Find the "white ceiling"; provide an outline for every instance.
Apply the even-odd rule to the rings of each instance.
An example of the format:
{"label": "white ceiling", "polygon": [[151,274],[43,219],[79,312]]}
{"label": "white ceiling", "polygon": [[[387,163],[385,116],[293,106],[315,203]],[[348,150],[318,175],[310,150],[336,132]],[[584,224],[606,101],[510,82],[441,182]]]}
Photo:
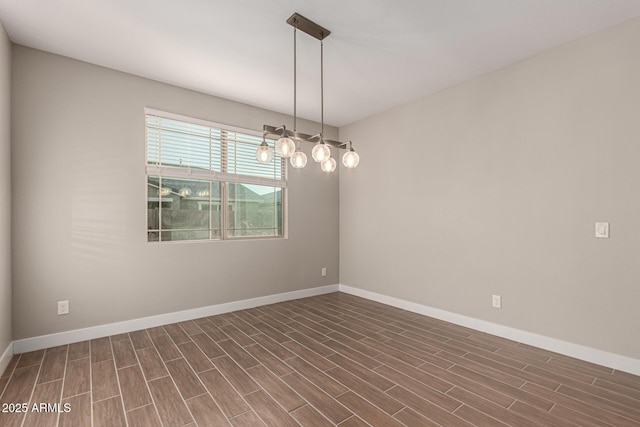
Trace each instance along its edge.
{"label": "white ceiling", "polygon": [[[418,98],[588,34],[640,15],[640,0],[244,0],[54,0],[0,0],[0,18],[10,38],[16,43],[176,85],[288,114],[293,112],[293,28],[284,22],[295,11],[329,29],[332,33],[325,41],[325,122],[341,126]],[[298,34],[298,116],[320,121],[319,42],[303,33]]]}

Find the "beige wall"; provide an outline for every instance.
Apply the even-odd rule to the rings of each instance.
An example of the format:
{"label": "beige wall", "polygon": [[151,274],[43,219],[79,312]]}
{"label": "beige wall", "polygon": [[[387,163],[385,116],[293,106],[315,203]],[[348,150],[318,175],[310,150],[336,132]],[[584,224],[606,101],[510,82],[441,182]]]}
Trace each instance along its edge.
{"label": "beige wall", "polygon": [[[312,163],[302,170],[290,170],[289,209],[289,239],[283,240],[150,244],[146,242],[144,107],[148,107],[251,129],[261,129],[263,123],[292,125],[290,117],[24,47],[13,46],[13,164],[14,223],[13,260],[14,288],[14,339],[18,339],[266,295],[338,283],[338,177],[325,175]],[[70,299],[71,315],[56,316],[56,300]],[[318,125],[299,121],[299,130],[314,133]],[[328,277],[321,277],[320,268],[327,267]],[[335,139],[337,129],[328,129]]]}
{"label": "beige wall", "polygon": [[[356,173],[340,172],[340,283],[634,358],[640,358],[640,261],[640,54],[640,19],[636,19],[419,100],[340,129],[341,140],[353,140],[363,159]],[[611,222],[611,239],[605,240],[593,238],[595,221]],[[502,294],[503,309],[491,309],[491,294]]]}
{"label": "beige wall", "polygon": [[0,357],[12,341],[11,277],[11,174],[10,151],[10,104],[11,62],[11,44],[0,22],[0,332]]}

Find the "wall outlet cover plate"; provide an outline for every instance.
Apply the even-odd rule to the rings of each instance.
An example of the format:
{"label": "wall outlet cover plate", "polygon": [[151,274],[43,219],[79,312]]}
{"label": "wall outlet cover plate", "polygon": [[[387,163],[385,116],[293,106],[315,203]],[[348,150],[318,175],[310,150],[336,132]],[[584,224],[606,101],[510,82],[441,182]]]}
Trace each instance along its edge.
{"label": "wall outlet cover plate", "polygon": [[607,222],[596,222],[595,225],[595,237],[598,238],[609,238],[609,223]]}

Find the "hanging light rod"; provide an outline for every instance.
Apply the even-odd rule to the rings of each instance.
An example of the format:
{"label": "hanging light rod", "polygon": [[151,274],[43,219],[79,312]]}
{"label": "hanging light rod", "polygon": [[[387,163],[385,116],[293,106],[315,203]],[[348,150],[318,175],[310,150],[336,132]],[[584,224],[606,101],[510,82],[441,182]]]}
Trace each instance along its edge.
{"label": "hanging light rod", "polygon": [[[284,136],[310,142],[319,142],[320,134],[311,135],[300,132],[288,130],[283,126],[279,126],[277,127],[269,125],[263,125],[263,136],[275,136],[280,137]],[[323,138],[326,144],[338,148],[345,148],[349,142],[344,142]]]}
{"label": "hanging light rod", "polygon": [[286,22],[292,26],[321,41],[325,38],[331,34],[331,32],[319,25],[312,21],[297,13],[293,13],[287,20]]}
{"label": "hanging light rod", "polygon": [[[359,163],[359,156],[353,148],[351,141],[347,143],[338,141],[325,139],[323,135],[324,129],[324,71],[323,40],[332,33],[323,27],[295,12],[285,21],[294,28],[293,59],[293,82],[294,86],[293,95],[293,130],[287,130],[285,125],[277,126],[263,125],[263,141],[256,151],[256,158],[261,163],[270,163],[273,158],[273,151],[266,141],[266,136],[274,136],[278,138],[275,144],[275,150],[281,158],[290,158],[291,165],[295,168],[303,168],[307,162],[307,156],[300,148],[300,142],[304,141],[316,144],[312,152],[313,160],[319,163],[323,172],[333,172],[336,168],[337,161],[332,157],[329,146],[340,149],[347,149],[342,158],[342,162],[345,167],[351,169],[357,167]],[[297,30],[300,30],[320,41],[320,132],[313,136],[296,131],[297,115]]]}

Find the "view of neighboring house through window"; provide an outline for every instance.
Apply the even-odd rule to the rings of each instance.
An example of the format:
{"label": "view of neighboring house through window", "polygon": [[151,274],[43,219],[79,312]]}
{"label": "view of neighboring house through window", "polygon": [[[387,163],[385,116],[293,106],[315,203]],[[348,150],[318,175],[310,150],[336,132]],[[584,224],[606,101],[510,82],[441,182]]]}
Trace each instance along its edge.
{"label": "view of neighboring house through window", "polygon": [[272,237],[281,237],[285,236],[286,163],[276,154],[273,162],[266,164],[259,163],[255,157],[256,150],[262,141],[261,133],[157,111],[146,108],[146,150],[148,241],[220,240],[225,239]]}

